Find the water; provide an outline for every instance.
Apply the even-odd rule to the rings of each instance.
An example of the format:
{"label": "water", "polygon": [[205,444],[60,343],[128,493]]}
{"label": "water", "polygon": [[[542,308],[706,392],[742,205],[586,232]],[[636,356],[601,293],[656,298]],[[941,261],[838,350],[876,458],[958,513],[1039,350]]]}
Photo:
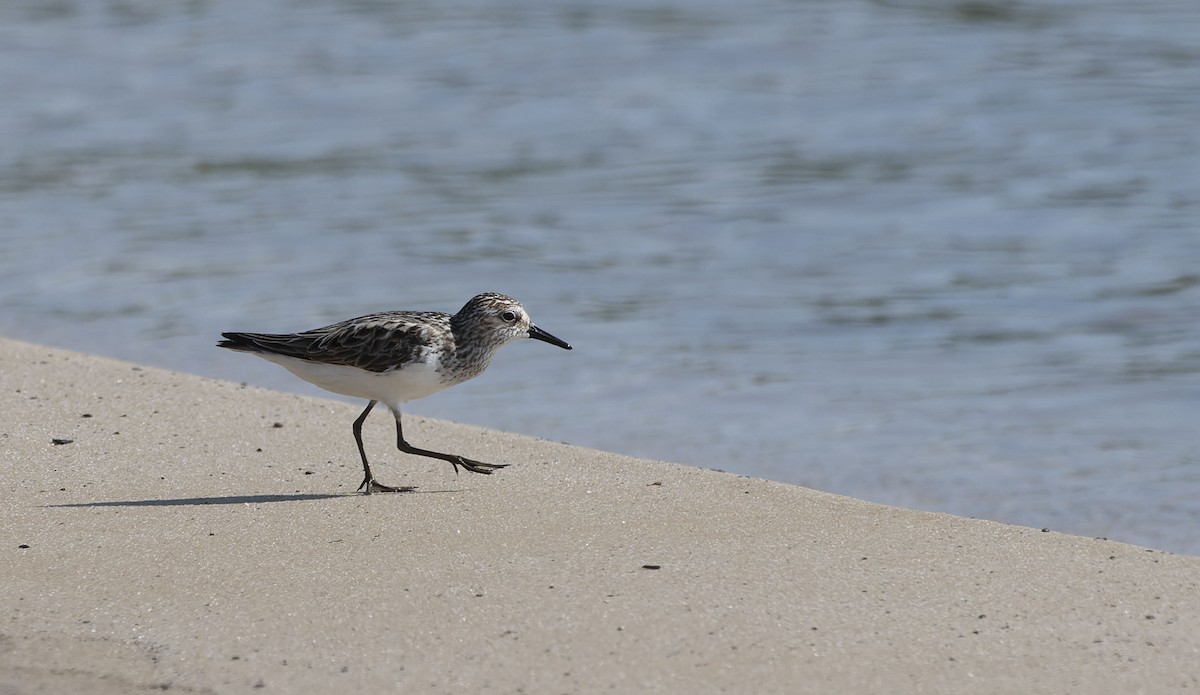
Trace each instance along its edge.
{"label": "water", "polygon": [[570,354],[534,342],[507,347],[476,382],[410,405],[410,411],[627,453],[778,479],[873,500],[1200,553],[1200,454],[1195,425],[1200,386],[1200,15],[1192,0],[1003,2],[591,1],[390,3],[323,1],[53,2],[0,5],[0,334],[202,374],[315,394],[280,368],[212,347],[220,330],[296,331],[378,309],[455,309],[476,291],[499,290],[520,298],[540,325],[577,346]]}

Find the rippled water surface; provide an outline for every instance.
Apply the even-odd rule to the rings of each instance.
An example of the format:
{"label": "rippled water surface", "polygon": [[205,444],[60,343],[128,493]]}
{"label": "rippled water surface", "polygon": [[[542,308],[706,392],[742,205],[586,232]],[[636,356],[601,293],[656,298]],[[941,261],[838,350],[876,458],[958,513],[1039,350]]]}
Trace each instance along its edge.
{"label": "rippled water surface", "polygon": [[[506,347],[483,378],[411,405],[411,411],[628,453],[767,477],[879,501],[1200,553],[1200,105],[1200,15],[1192,0],[1007,2],[1003,1],[503,2],[93,2],[61,0],[0,5],[0,333],[252,384],[314,392],[274,365],[212,348],[219,330],[297,331],[373,310],[404,308],[454,310],[478,290],[505,291],[523,300],[539,325],[576,345],[570,354],[536,342]],[[356,457],[347,421],[346,457]]]}

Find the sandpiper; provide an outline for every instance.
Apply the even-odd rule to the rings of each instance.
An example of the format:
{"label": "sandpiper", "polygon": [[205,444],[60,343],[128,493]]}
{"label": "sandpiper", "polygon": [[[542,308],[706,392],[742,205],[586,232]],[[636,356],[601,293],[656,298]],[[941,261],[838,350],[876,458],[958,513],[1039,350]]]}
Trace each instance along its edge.
{"label": "sandpiper", "polygon": [[519,339],[534,338],[571,351],[571,345],[533,325],[522,304],[504,294],[486,293],[473,297],[453,316],[444,312],[396,311],[371,314],[295,334],[226,333],[216,346],[251,353],[285,367],[295,375],[328,391],[370,400],[352,427],[364,470],[364,479],[358,489],[367,493],[408,491],[412,487],[392,487],[378,483],[372,474],[360,435],[363,423],[376,404],[382,401],[391,411],[395,419],[398,449],[404,453],[441,459],[475,473],[488,474],[508,464],[492,464],[414,447],[406,442],[402,432],[400,403],[424,397],[482,374],[499,347]]}

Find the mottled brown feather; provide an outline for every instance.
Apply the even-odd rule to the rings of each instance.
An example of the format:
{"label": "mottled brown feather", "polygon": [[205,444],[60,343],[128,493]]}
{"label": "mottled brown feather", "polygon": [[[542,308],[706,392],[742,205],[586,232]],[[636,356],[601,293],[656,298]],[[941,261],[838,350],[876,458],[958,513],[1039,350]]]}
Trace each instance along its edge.
{"label": "mottled brown feather", "polygon": [[402,311],[372,314],[343,321],[325,327],[294,334],[269,334],[234,332],[221,334],[227,339],[219,343],[220,347],[249,352],[264,352],[317,362],[351,366],[374,372],[386,372],[410,363],[423,361],[430,351],[436,350],[445,355],[453,355],[456,349],[450,329],[450,315],[439,312],[420,312]]}

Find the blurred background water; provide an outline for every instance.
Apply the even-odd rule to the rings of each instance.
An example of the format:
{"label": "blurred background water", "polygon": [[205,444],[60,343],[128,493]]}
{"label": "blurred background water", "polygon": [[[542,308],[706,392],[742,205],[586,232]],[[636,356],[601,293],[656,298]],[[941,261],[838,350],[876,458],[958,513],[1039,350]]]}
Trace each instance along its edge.
{"label": "blurred background water", "polygon": [[[402,308],[455,310],[476,291],[499,290],[521,298],[538,324],[577,346],[570,354],[533,342],[507,347],[482,378],[408,407],[415,412],[626,453],[761,476],[884,502],[1200,553],[1200,40],[1200,11],[1193,0],[876,0],[566,0],[387,2],[376,0],[11,0],[0,7],[0,334],[201,374],[316,394],[277,366],[213,348],[219,330],[294,331],[373,311]],[[347,421],[346,458],[355,458]]]}

